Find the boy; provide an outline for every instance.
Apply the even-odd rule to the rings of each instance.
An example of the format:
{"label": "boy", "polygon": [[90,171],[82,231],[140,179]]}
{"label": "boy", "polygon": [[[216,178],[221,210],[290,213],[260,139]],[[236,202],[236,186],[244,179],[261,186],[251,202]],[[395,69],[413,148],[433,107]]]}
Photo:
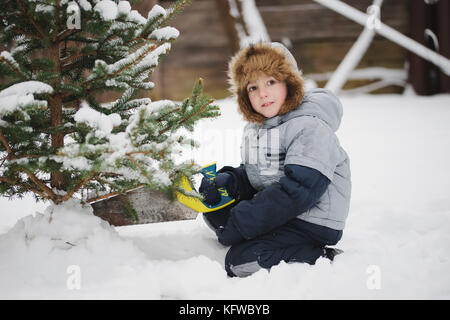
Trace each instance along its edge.
{"label": "boy", "polygon": [[231,246],[225,258],[225,268],[229,276],[245,277],[263,268],[269,269],[280,262],[305,262],[313,265],[320,256],[333,260],[334,256],[342,251],[327,247],[335,244],[341,239],[349,209],[351,186],[349,162],[347,154],[341,147],[335,132],[339,126],[342,115],[342,107],[337,97],[327,90],[317,89],[305,93],[302,77],[292,54],[280,43],[257,43],[241,50],[231,59],[228,72],[232,92],[236,95],[240,112],[249,123],[245,126],[241,148],[242,164],[236,168],[226,166],[221,169],[213,182],[203,178],[200,190],[209,204],[216,204],[221,198],[216,188],[225,187],[236,201],[233,205],[203,215],[206,222],[216,233],[221,244]]}

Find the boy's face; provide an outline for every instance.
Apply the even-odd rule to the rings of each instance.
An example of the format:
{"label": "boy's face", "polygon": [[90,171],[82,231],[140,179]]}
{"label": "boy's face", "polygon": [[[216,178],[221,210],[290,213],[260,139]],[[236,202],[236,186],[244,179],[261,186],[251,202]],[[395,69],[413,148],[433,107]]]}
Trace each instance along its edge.
{"label": "boy's face", "polygon": [[247,87],[247,93],[253,109],[258,113],[268,118],[276,116],[284,103],[287,95],[287,87],[285,81],[279,81],[271,76],[263,75],[254,81],[250,81]]}

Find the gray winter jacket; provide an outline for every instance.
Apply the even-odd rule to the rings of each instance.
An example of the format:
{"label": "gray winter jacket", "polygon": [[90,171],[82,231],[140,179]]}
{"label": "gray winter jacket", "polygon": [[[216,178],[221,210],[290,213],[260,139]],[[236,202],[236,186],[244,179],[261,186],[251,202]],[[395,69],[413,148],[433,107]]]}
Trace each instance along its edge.
{"label": "gray winter jacket", "polygon": [[249,123],[244,129],[241,151],[242,161],[251,185],[259,191],[280,180],[284,175],[284,165],[294,164],[312,168],[318,170],[331,181],[326,192],[322,196],[317,204],[306,212],[299,212],[298,218],[316,224],[343,231],[349,210],[351,190],[351,176],[348,156],[341,146],[335,133],[339,127],[343,112],[342,105],[338,99],[331,91],[323,89],[315,89],[306,93],[299,107],[283,115],[267,119],[261,126],[255,123]]}

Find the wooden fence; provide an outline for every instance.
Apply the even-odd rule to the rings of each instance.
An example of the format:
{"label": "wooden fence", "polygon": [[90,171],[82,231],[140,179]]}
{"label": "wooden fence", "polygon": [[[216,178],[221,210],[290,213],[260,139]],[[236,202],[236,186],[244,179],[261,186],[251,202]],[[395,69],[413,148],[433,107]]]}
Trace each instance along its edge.
{"label": "wooden fence", "polygon": [[[152,94],[154,98],[182,99],[188,95],[195,80],[201,76],[205,81],[205,92],[215,98],[223,98],[229,96],[226,73],[228,60],[234,52],[232,42],[218,0],[196,0],[171,23],[181,32],[179,39],[175,42],[169,55],[165,57],[154,76],[155,90]],[[272,41],[284,42],[288,41],[292,44],[290,48],[305,75],[334,71],[363,29],[361,26],[311,0],[256,0],[256,4],[264,21],[270,37]],[[396,69],[404,69],[407,55],[403,48],[377,35],[357,68],[380,67]],[[381,12],[381,20],[404,34],[408,34],[409,0],[384,0]],[[345,0],[346,3],[362,11],[372,4],[372,0]],[[348,81],[344,89],[352,88],[370,82],[362,80]],[[403,88],[393,86],[376,91],[379,92],[401,92]],[[167,7],[174,1],[158,1],[160,5]],[[318,81],[319,86],[323,86],[326,82]]]}

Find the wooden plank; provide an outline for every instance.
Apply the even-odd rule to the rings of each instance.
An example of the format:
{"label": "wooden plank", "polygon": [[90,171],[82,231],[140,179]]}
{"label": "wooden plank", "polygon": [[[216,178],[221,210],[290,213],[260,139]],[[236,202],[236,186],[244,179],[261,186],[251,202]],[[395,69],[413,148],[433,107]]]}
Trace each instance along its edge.
{"label": "wooden plank", "polygon": [[[294,42],[291,51],[297,60],[304,74],[311,73],[320,73],[334,71],[353,44],[352,40],[342,41],[334,41],[331,38],[327,41],[307,42]],[[362,68],[378,66],[392,68],[403,68],[404,63],[406,56],[406,51],[399,46],[381,37],[376,37],[367,51],[357,68]]]}
{"label": "wooden plank", "polygon": [[175,44],[185,45],[186,43],[201,45],[201,44],[215,47],[220,46],[225,47],[230,45],[226,32],[225,27],[222,23],[215,1],[202,1],[194,0],[190,6],[186,7],[182,13],[172,21],[170,25],[176,28],[180,31],[180,35]]}
{"label": "wooden plank", "polygon": [[[355,38],[362,32],[362,27],[346,18],[326,8],[315,3],[311,0],[306,3],[280,6],[271,5],[266,7],[262,6],[259,9],[272,39],[280,39],[285,36],[293,41],[312,39],[333,38]],[[381,17],[382,21],[401,32],[407,32],[408,28],[407,21],[407,2],[403,0],[397,1],[385,1],[381,11]],[[372,1],[345,1],[352,6],[364,12]]]}

